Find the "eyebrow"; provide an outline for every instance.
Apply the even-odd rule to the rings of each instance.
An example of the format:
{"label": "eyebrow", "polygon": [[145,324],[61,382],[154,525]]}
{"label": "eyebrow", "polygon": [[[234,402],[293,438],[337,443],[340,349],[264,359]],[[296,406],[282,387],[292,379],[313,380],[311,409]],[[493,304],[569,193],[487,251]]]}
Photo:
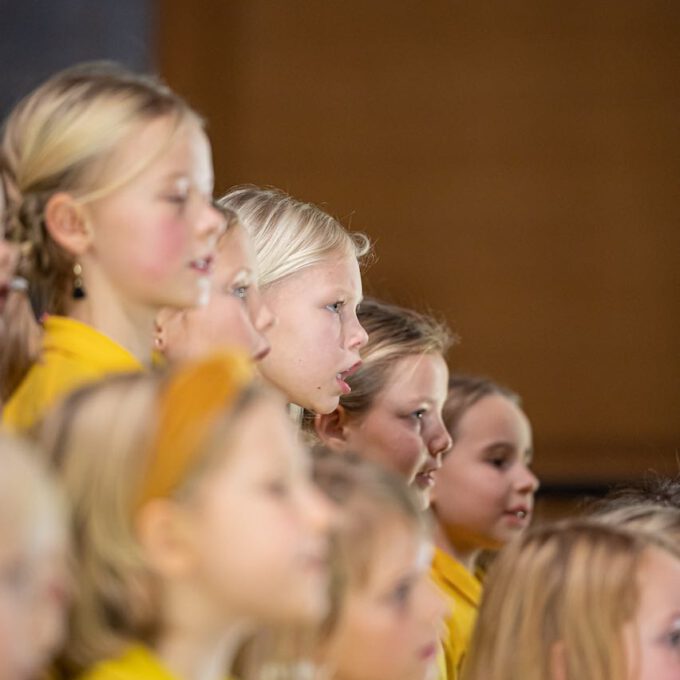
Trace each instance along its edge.
{"label": "eyebrow", "polygon": [[[198,186],[192,182],[187,172],[183,171],[172,171],[163,177],[163,182],[170,182],[178,180],[185,180],[190,186]],[[214,190],[214,176],[210,176],[209,189],[210,190],[205,193],[209,193],[212,197]]]}

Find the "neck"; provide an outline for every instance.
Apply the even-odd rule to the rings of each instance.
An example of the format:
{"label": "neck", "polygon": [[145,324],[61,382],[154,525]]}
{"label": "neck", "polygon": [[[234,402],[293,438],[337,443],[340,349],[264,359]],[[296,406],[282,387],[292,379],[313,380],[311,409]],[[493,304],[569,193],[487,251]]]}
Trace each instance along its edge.
{"label": "neck", "polygon": [[475,562],[481,551],[478,545],[473,545],[469,542],[461,539],[451,537],[442,527],[439,522],[436,522],[434,534],[435,544],[442,550],[464,566],[470,572],[474,574]]}
{"label": "neck", "polygon": [[86,297],[73,303],[69,312],[69,316],[90,326],[106,335],[133,354],[143,364],[148,365],[151,361],[153,342],[153,332],[156,310],[126,300],[109,286],[91,275],[86,283],[87,289]]}
{"label": "neck", "polygon": [[235,654],[244,634],[240,630],[222,631],[218,634],[206,635],[204,631],[190,629],[186,625],[167,629],[162,635],[155,647],[155,651],[165,667],[175,676],[184,680],[222,680],[227,677]]}
{"label": "neck", "polygon": [[176,584],[164,589],[163,622],[162,630],[153,648],[165,667],[180,680],[222,680],[229,675],[234,656],[244,638],[252,630],[248,622],[235,617],[230,621],[223,608],[215,606],[215,602],[204,597],[200,591],[185,584]]}

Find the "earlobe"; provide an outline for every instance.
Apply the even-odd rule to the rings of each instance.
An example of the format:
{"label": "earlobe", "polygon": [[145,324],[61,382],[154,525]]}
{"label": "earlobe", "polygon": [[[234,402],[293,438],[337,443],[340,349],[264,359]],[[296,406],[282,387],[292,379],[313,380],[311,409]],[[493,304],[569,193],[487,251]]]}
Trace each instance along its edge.
{"label": "earlobe", "polygon": [[168,319],[168,315],[164,313],[166,309],[164,309],[159,312],[154,321],[154,348],[159,352],[165,352],[167,345],[167,341],[166,324]]}
{"label": "earlobe", "polygon": [[347,414],[345,410],[342,406],[338,406],[331,414],[316,414],[314,421],[314,426],[317,435],[324,444],[332,450],[343,451],[347,449]]}
{"label": "earlobe", "polygon": [[83,255],[87,250],[91,242],[92,233],[86,212],[81,204],[69,194],[64,192],[58,192],[50,197],[45,207],[45,224],[48,232],[54,241],[69,253],[77,257]]}

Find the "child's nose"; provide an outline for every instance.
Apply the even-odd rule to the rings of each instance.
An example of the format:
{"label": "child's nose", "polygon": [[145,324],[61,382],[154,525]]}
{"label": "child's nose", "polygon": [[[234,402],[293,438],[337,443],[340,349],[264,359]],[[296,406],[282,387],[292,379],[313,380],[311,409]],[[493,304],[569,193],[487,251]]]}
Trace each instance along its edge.
{"label": "child's nose", "polygon": [[207,241],[209,248],[214,249],[218,239],[222,234],[226,226],[226,220],[222,212],[214,206],[212,199],[205,201],[196,223],[196,232],[201,241]]}
{"label": "child's nose", "polygon": [[368,343],[368,335],[356,316],[353,319],[352,327],[348,335],[348,344],[347,342],[348,349],[358,351]]}
{"label": "child's nose", "polygon": [[428,449],[431,456],[435,457],[440,457],[450,449],[452,445],[452,440],[450,435],[441,418],[438,414],[433,425],[428,443]]}

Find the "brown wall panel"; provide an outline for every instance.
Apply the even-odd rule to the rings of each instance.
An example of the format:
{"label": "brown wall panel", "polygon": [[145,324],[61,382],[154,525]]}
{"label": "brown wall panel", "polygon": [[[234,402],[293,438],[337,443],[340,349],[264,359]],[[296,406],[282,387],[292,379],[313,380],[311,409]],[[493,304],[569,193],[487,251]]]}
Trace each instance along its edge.
{"label": "brown wall panel", "polygon": [[202,0],[200,6],[166,0],[160,2],[160,64],[163,75],[205,113],[214,144],[218,189],[242,182],[272,184],[319,203],[376,239],[378,261],[367,274],[367,289],[403,302],[442,311],[463,340],[451,356],[454,369],[488,373],[521,391],[536,431],[538,472],[548,479],[606,479],[636,475],[650,467],[673,471],[680,446],[680,194],[678,183],[680,168],[680,4],[657,1],[534,2],[354,1],[343,2]]}

